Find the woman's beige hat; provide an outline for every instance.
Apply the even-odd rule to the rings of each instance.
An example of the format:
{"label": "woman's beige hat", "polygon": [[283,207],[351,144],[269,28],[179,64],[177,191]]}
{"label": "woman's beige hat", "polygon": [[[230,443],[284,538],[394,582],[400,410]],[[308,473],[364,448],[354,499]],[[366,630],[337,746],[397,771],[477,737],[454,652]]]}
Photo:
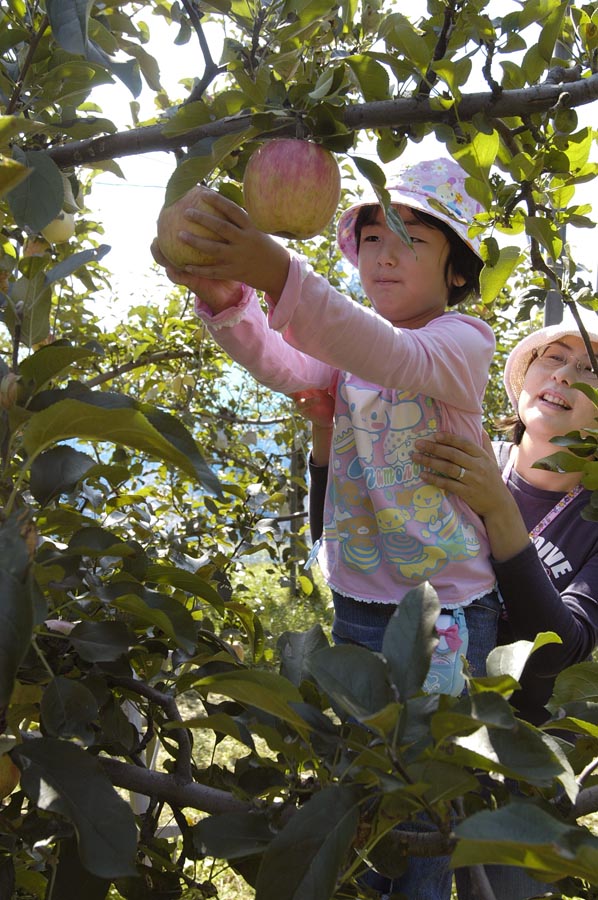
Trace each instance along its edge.
{"label": "woman's beige hat", "polygon": [[[527,370],[533,358],[534,352],[540,348],[568,336],[581,337],[579,329],[571,313],[567,310],[562,322],[536,330],[522,339],[511,352],[507,360],[504,371],[504,382],[507,394],[515,411],[518,411],[518,402]],[[598,346],[598,313],[580,309],[583,325],[592,343]]]}

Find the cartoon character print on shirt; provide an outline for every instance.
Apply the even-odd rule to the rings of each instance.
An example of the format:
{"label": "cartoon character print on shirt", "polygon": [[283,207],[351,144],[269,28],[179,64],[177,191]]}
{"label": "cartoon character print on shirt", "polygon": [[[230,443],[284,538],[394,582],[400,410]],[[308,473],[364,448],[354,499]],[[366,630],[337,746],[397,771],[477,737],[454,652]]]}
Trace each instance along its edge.
{"label": "cartoon character print on shirt", "polygon": [[423,544],[420,540],[406,532],[405,524],[411,517],[411,512],[407,506],[397,506],[379,510],[376,515],[376,519],[386,559],[395,564],[398,570],[405,579],[418,581],[433,574],[448,556],[441,547]]}
{"label": "cartoon character print on shirt", "polygon": [[[359,385],[351,385],[346,382],[339,387],[339,395],[346,403],[350,415],[337,417],[334,439],[336,451],[343,452],[354,447],[360,459],[367,464],[374,460],[374,446],[387,431],[390,421],[390,416],[393,408],[391,400],[384,398],[380,389]],[[351,448],[350,433],[353,433],[353,444]]]}
{"label": "cartoon character print on shirt", "polygon": [[413,498],[413,504],[415,508],[414,518],[423,524],[421,532],[422,538],[428,539],[436,535],[452,560],[458,560],[476,556],[480,549],[480,544],[473,527],[462,522],[454,506],[449,503],[445,493],[437,487],[426,484],[414,491]]}
{"label": "cartoon character print on shirt", "polygon": [[427,396],[373,386],[346,375],[338,390],[334,438],[334,468],[325,525],[326,540],[337,541],[344,564],[355,571],[373,572],[381,565],[393,565],[401,579],[417,583],[436,574],[449,562],[477,555],[479,547],[474,528],[464,526],[461,517],[442,492],[423,484],[419,478],[419,468],[411,459],[413,444],[417,438],[439,430],[437,402]]}

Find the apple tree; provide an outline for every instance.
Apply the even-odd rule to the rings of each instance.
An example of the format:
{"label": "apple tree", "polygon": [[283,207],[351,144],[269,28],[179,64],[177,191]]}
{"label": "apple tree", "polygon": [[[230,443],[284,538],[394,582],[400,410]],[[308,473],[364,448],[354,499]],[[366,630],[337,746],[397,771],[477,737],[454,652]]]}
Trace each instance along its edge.
{"label": "apple tree", "polygon": [[[465,698],[422,694],[439,600],[427,584],[413,590],[389,625],[382,658],[357,647],[330,647],[323,624],[282,633],[274,654],[242,578],[255,552],[293,564],[283,520],[303,521],[290,496],[304,484],[300,469],[288,479],[289,449],[304,446],[306,433],[287,402],[241,379],[192,317],[192,299],[179,290],[142,300],[113,332],[103,327],[92,298],[111,283],[101,228],[84,206],[93,179],[106,170],[119,173],[119,159],[157,149],[173,153],[168,201],[202,181],[240,202],[243,172],[252,153],[272,136],[307,137],[336,154],[347,200],[369,179],[384,198],[384,169],[399,163],[404,148],[434,135],[469,174],[468,188],[488,210],[478,221],[485,257],[481,300],[475,311],[496,327],[500,359],[514,338],[513,318],[530,318],[556,291],[565,303],[598,310],[596,295],[564,239],[565,230],[593,227],[590,205],[576,198],[598,173],[591,156],[596,133],[581,118],[597,97],[598,5],[546,0],[495,4],[479,0],[432,0],[407,15],[402,3],[308,0],[143,0],[115,3],[74,0],[5,0],[0,11],[0,680],[0,898],[210,897],[218,890],[198,861],[221,859],[242,875],[259,900],[364,896],[357,883],[367,866],[399,874],[407,854],[451,854],[455,866],[471,866],[483,900],[493,900],[482,866],[492,862],[524,865],[567,895],[590,898],[598,869],[598,841],[582,818],[598,809],[598,671],[590,661],[559,676],[546,725],[539,729],[518,720],[508,702],[528,656],[554,635],[493,651],[489,678],[472,680]],[[168,97],[159,78],[169,59],[151,56],[147,43],[157,17],[171,26],[174,46],[195,42],[198,68],[184,81],[185,96]],[[130,91],[133,114],[143,84],[155,94],[156,116],[120,132],[93,96],[95,87],[118,83]],[[330,279],[354,292],[329,230],[298,248]],[[596,435],[570,443],[567,462],[595,480]],[[425,811],[437,830],[416,842],[396,826]],[[206,25],[223,29],[223,55],[213,59]],[[211,755],[225,740],[235,748],[226,765]],[[160,832],[166,814],[176,821],[177,836]],[[521,785],[520,799],[509,799],[505,778]]]}

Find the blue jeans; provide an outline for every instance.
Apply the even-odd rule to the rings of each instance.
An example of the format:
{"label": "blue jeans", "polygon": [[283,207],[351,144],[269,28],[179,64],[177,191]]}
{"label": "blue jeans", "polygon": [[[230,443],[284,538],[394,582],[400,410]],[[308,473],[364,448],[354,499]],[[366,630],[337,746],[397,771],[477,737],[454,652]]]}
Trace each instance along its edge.
{"label": "blue jeans", "polygon": [[[409,857],[406,873],[392,880],[371,871],[365,876],[364,883],[384,896],[393,893],[402,893],[411,900],[450,900],[452,880],[448,857]],[[381,652],[384,633],[389,620],[396,609],[395,604],[366,603],[348,598],[332,591],[335,611],[332,629],[332,640],[338,644],[358,644],[376,652]],[[484,676],[486,672],[486,659],[491,650],[495,649],[497,638],[497,627],[501,604],[497,594],[493,592],[475,601],[464,609],[469,633],[467,660],[473,676]],[[430,830],[433,826],[423,816],[420,820],[401,824],[401,830],[424,831]]]}
{"label": "blue jeans", "polygon": [[[536,880],[523,869],[515,866],[497,865],[485,865],[484,869],[493,890],[496,900],[522,900],[558,890],[554,883],[549,884]],[[465,868],[455,869],[455,881],[459,900],[475,900],[478,896],[471,883],[469,869]]]}

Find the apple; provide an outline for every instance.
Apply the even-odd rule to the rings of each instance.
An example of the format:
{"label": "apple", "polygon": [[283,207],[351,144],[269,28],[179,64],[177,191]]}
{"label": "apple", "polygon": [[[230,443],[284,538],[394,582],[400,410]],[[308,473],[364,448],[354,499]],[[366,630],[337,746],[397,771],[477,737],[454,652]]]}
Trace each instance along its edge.
{"label": "apple", "polygon": [[193,233],[200,237],[218,240],[218,235],[206,228],[185,218],[184,214],[186,209],[191,208],[216,216],[216,210],[205,200],[206,189],[197,184],[183,196],[171,204],[163,206],[159,214],[157,222],[157,238],[159,248],[168,261],[177,268],[181,268],[187,265],[209,265],[214,262],[213,258],[180,240],[178,233],[183,230]]}
{"label": "apple", "polygon": [[330,221],[336,210],[340,199],[341,179],[338,165],[332,154],[321,146],[312,142],[296,139],[276,138],[265,143],[249,158],[244,174],[243,189],[245,209],[256,228],[262,231],[283,237],[303,240],[321,233]]}
{"label": "apple", "polygon": [[19,782],[21,773],[20,769],[15,765],[8,753],[4,753],[0,758],[0,799],[7,797],[15,789]]}
{"label": "apple", "polygon": [[75,232],[75,217],[73,213],[61,211],[58,216],[42,229],[41,233],[46,240],[51,243],[61,243],[69,240]]}

